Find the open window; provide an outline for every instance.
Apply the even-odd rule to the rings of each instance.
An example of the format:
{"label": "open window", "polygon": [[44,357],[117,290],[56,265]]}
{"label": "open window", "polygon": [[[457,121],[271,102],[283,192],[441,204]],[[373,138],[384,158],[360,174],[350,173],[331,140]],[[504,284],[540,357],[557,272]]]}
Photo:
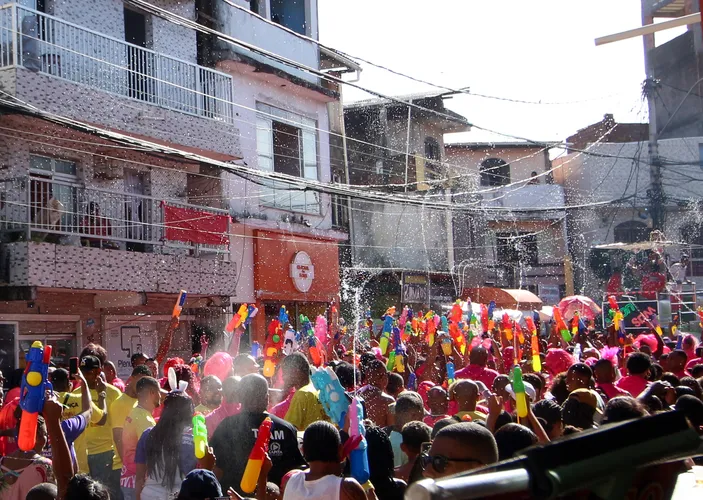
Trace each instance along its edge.
{"label": "open window", "polygon": [[510,184],[510,165],[503,160],[498,158],[489,158],[482,162],[480,166],[480,180],[481,186],[500,186]]}
{"label": "open window", "polygon": [[271,20],[272,21],[303,35],[307,35],[306,6],[307,0],[270,0]]}

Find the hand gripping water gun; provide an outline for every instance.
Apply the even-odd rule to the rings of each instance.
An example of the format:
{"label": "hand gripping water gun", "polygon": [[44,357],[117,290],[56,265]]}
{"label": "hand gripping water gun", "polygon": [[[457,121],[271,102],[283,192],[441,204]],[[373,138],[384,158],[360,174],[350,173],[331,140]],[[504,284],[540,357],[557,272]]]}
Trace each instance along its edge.
{"label": "hand gripping water gun", "polygon": [[186,301],[187,297],[187,292],[184,290],[180,290],[176,303],[173,308],[172,317],[179,318]]}
{"label": "hand gripping water gun", "polygon": [[558,307],[553,307],[553,316],[557,329],[560,333],[565,342],[571,342],[572,338],[571,334],[564,320]]}
{"label": "hand gripping water gun", "polygon": [[245,319],[242,324],[244,328],[248,327],[248,326],[256,315],[258,314],[258,309],[256,306],[252,305],[248,305],[246,318]]}
{"label": "hand gripping water gun", "polygon": [[392,331],[394,320],[393,316],[386,314],[384,318],[384,322],[381,337],[379,343],[382,355],[386,355],[389,346],[390,338]]}
{"label": "hand gripping water gun", "polygon": [[513,382],[512,387],[516,398],[517,414],[519,418],[525,418],[528,412],[527,405],[527,401],[524,383],[523,382],[522,373],[520,367],[516,365],[513,372]]}
{"label": "hand gripping water gun", "polygon": [[248,494],[253,493],[256,488],[259,476],[261,472],[266,451],[271,434],[273,423],[270,417],[266,417],[259,428],[254,446],[251,452],[243,475],[240,483],[240,487],[242,491]]}
{"label": "hand gripping water gun", "polygon": [[269,324],[268,333],[264,350],[264,361],[263,376],[271,378],[274,374],[278,357],[283,345],[283,339],[281,323],[275,319]]}
{"label": "hand gripping water gun", "polygon": [[512,341],[513,339],[513,333],[512,324],[509,315],[505,312],[502,317],[502,328],[505,334],[508,341]]}
{"label": "hand gripping water gun", "polygon": [[537,373],[540,373],[542,368],[541,365],[541,361],[539,353],[539,338],[538,338],[536,326],[532,317],[527,315],[525,318],[526,325],[531,335],[532,366],[534,371]]}
{"label": "hand gripping water gun", "polygon": [[354,397],[350,406],[350,424],[349,431],[350,439],[361,437],[358,446],[350,453],[350,467],[351,475],[361,484],[366,483],[370,477],[370,471],[368,462],[367,447],[367,443],[365,439],[365,429],[363,423],[364,414],[362,405],[358,398]]}
{"label": "hand gripping water gun", "polygon": [[447,362],[446,365],[447,377],[448,381],[448,385],[451,385],[455,380],[455,367],[453,362]]}
{"label": "hand gripping water gun", "polygon": [[229,333],[231,333],[237,328],[245,321],[248,314],[248,304],[242,304],[238,310],[234,315],[228,324],[226,325],[225,330]]}
{"label": "hand gripping water gun", "polygon": [[201,459],[205,456],[208,446],[208,438],[205,417],[200,413],[193,416],[192,423],[193,440],[196,458]]}
{"label": "hand gripping water gun", "polygon": [[43,410],[46,390],[52,390],[52,386],[48,379],[48,371],[52,348],[48,344],[45,348],[40,341],[34,341],[25,358],[26,366],[21,383],[20,404],[22,414],[18,437],[19,448],[24,451],[33,450],[36,444],[36,436],[39,413]]}
{"label": "hand gripping water gun", "polygon": [[345,392],[335,373],[331,367],[315,368],[310,379],[315,389],[319,391],[319,400],[327,414],[335,425],[337,425],[340,429],[344,427],[345,419],[347,413],[349,409],[349,402],[346,397]]}
{"label": "hand gripping water gun", "polygon": [[315,366],[320,366],[322,362],[322,359],[319,348],[316,343],[316,339],[313,328],[307,316],[301,314],[299,318],[301,326],[301,332],[302,336],[308,338],[309,350],[310,356]]}

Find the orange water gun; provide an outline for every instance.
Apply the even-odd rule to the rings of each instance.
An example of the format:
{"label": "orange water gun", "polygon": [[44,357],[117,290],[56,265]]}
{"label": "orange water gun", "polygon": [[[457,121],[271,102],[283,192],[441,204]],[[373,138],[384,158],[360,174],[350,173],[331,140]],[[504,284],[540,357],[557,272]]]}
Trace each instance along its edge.
{"label": "orange water gun", "polygon": [[697,309],[697,313],[699,320],[699,325],[703,330],[703,307],[698,307]]}
{"label": "orange water gun", "polygon": [[187,292],[184,290],[180,290],[179,295],[173,309],[172,317],[179,318],[186,301],[187,297]]}
{"label": "orange water gun", "polygon": [[463,313],[462,308],[461,301],[457,300],[452,307],[448,316],[448,319],[453,322],[457,323],[461,322]]}
{"label": "orange water gun", "polygon": [[512,341],[513,339],[513,330],[510,318],[508,314],[504,313],[502,317],[502,328],[505,334],[508,341]]}
{"label": "orange water gun", "polygon": [[557,329],[560,333],[565,342],[571,342],[572,338],[571,334],[564,320],[558,307],[555,306],[553,309],[553,316]]}
{"label": "orange water gun", "polygon": [[519,323],[516,322],[514,325],[514,331],[517,336],[518,341],[521,345],[524,344],[525,340],[523,332],[521,327]]}
{"label": "orange water gun", "polygon": [[539,341],[536,326],[532,317],[528,315],[525,319],[526,325],[531,334],[531,341],[532,363],[533,370],[537,373],[540,373],[542,369],[541,364],[541,359],[539,353]]}
{"label": "orange water gun", "polygon": [[437,326],[434,320],[435,313],[433,311],[429,311],[425,316],[426,326],[427,341],[430,347],[434,345],[436,330],[437,332]]}
{"label": "orange water gun", "polygon": [[251,452],[244,472],[240,484],[241,490],[248,494],[253,493],[256,488],[259,476],[264,462],[266,450],[271,435],[271,431],[273,424],[271,417],[266,417],[258,429],[257,437],[253,448]]}
{"label": "orange water gun", "polygon": [[458,348],[461,354],[465,354],[466,348],[466,340],[463,334],[459,328],[459,324],[453,322],[449,324],[449,333],[453,341]]}
{"label": "orange water gun", "polygon": [[579,313],[574,311],[574,315],[571,322],[571,331],[572,337],[574,337],[578,334],[579,328]]}
{"label": "orange water gun", "polygon": [[263,375],[266,377],[273,377],[278,359],[283,345],[283,335],[281,323],[278,319],[273,319],[269,325],[268,332],[264,349],[264,362]]}

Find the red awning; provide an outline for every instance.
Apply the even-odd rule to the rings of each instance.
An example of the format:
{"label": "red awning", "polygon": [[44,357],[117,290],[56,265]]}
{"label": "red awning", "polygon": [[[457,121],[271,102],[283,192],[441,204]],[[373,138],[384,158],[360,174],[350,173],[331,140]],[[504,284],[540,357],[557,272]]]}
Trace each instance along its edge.
{"label": "red awning", "polygon": [[515,289],[505,289],[485,287],[464,289],[462,293],[462,299],[466,300],[469,299],[473,302],[487,304],[491,301],[495,301],[497,308],[524,310],[530,310],[539,309],[543,306],[541,299],[531,292],[527,290]]}

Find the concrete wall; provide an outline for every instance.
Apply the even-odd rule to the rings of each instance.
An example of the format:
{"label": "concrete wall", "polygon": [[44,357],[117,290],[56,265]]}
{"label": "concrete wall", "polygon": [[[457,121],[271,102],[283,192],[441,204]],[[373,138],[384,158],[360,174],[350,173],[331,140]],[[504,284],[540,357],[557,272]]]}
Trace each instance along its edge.
{"label": "concrete wall", "polygon": [[[541,148],[502,148],[498,147],[492,148],[473,149],[457,147],[447,147],[447,162],[452,175],[460,175],[465,176],[462,180],[466,182],[474,181],[474,186],[480,185],[480,164],[488,158],[496,158],[501,159],[510,165],[510,183],[529,179],[533,171],[540,173],[545,172],[551,168],[548,153]],[[541,176],[539,182],[546,183],[547,176]]]}

